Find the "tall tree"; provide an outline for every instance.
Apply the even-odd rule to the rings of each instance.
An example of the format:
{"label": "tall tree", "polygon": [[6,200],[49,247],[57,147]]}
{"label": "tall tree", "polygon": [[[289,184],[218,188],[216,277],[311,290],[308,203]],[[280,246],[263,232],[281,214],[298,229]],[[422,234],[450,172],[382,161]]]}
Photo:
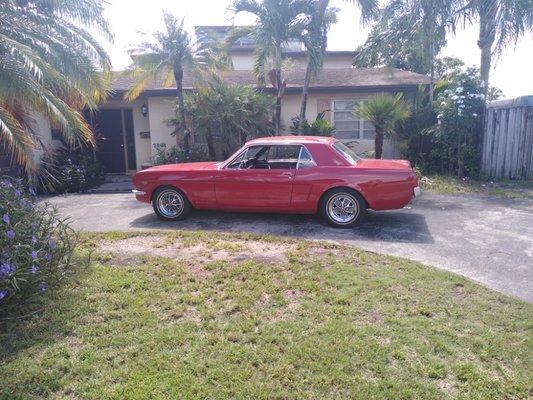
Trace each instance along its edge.
{"label": "tall tree", "polygon": [[389,94],[383,94],[374,96],[363,102],[359,103],[353,111],[354,115],[369,121],[375,126],[375,158],[380,160],[382,156],[383,144],[385,135],[391,135],[395,133],[397,123],[408,118],[410,114],[410,109],[408,105],[403,99],[401,92],[395,95]]}
{"label": "tall tree", "polygon": [[170,13],[165,12],[163,16],[166,30],[153,33],[154,42],[147,41],[142,43],[131,50],[133,61],[128,73],[133,77],[134,82],[130,90],[125,93],[124,98],[128,101],[133,101],[139,96],[149,83],[157,79],[161,79],[164,87],[176,86],[176,96],[179,121],[176,132],[182,136],[184,148],[187,152],[190,147],[190,132],[187,127],[186,114],[183,91],[183,82],[184,70],[193,71],[200,66],[208,64],[209,55],[207,49],[194,46],[190,36],[184,27],[184,19],[179,20]]}
{"label": "tall tree", "polygon": [[484,85],[484,92],[486,96],[489,89],[489,80],[493,54],[501,52],[505,46],[511,43],[516,43],[519,37],[529,30],[533,29],[533,0],[472,0],[467,2],[466,6],[460,10],[465,13],[467,18],[473,21],[478,21],[479,25],[478,46],[481,50],[480,69],[480,78]]}
{"label": "tall tree", "polygon": [[365,44],[358,49],[355,59],[356,65],[373,66],[382,64],[400,67],[407,64],[414,67],[420,72],[429,73],[431,81],[430,88],[430,98],[433,99],[433,87],[435,80],[434,68],[436,55],[446,42],[446,35],[448,31],[454,32],[459,18],[458,11],[463,4],[463,0],[392,0],[376,13],[377,20]]}
{"label": "tall tree", "polygon": [[95,109],[97,105],[107,94],[110,65],[109,57],[88,30],[94,28],[110,40],[111,35],[103,15],[103,0],[69,0],[57,1],[35,0],[0,0],[0,142],[12,154],[14,161],[20,165],[29,173],[35,173],[36,167],[32,151],[40,146],[39,134],[34,131],[33,113],[38,113],[49,119],[53,128],[60,131],[69,145],[90,145],[94,143],[93,133],[80,112],[84,108]]}
{"label": "tall tree", "polygon": [[260,85],[265,85],[267,77],[276,92],[276,108],[274,120],[275,133],[279,135],[281,127],[281,105],[286,86],[285,82],[282,76],[283,47],[294,41],[300,40],[302,32],[306,25],[306,17],[310,9],[310,0],[266,0],[262,1],[252,0],[236,0],[233,4],[233,8],[236,13],[247,12],[255,15],[257,19],[255,26],[234,28],[228,35],[227,41],[230,45],[240,38],[250,36],[253,40],[255,45],[254,54],[254,74]]}

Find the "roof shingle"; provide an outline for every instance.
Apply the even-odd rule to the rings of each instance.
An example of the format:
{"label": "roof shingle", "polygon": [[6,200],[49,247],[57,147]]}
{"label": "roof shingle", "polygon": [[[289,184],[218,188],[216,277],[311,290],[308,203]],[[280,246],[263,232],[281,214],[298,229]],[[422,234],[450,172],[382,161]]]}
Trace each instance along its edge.
{"label": "roof shingle", "polygon": [[[310,84],[310,91],[316,90],[339,89],[358,89],[382,87],[415,86],[422,84],[429,84],[429,77],[408,71],[385,67],[379,68],[357,68],[335,69],[323,69],[317,78]],[[229,84],[258,85],[251,70],[232,70],[220,72],[219,76]],[[301,89],[306,71],[299,69],[284,72],[284,78],[287,83],[287,90],[297,91]],[[131,88],[132,80],[126,73],[118,72],[114,78],[111,89],[116,92],[123,92]],[[174,89],[164,87],[161,79],[156,79],[148,85],[144,92],[160,92],[171,91]],[[195,80],[193,76],[185,71],[183,81],[183,87],[187,90],[193,89]]]}

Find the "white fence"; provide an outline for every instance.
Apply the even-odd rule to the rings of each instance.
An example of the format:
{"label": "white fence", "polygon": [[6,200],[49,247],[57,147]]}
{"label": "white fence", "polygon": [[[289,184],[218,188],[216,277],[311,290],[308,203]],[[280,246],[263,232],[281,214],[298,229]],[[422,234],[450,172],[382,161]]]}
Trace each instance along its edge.
{"label": "white fence", "polygon": [[493,101],[489,104],[486,114],[482,153],[482,162],[481,166],[482,172],[493,178],[522,179],[533,179],[533,96],[525,96],[514,99]]}

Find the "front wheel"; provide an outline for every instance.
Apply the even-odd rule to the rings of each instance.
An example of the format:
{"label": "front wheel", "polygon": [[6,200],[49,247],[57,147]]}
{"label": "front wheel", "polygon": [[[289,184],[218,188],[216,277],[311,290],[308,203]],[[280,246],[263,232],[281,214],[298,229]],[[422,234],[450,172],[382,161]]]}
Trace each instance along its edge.
{"label": "front wheel", "polygon": [[366,211],[366,204],[363,198],[357,192],[347,189],[334,189],[325,195],[322,200],[320,206],[320,211],[324,219],[332,226],[344,228],[349,228],[358,224],[364,216]]}
{"label": "front wheel", "polygon": [[183,219],[188,215],[191,209],[191,205],[185,195],[178,189],[171,187],[161,187],[156,190],[153,196],[153,209],[158,217],[163,220],[170,220],[174,221]]}

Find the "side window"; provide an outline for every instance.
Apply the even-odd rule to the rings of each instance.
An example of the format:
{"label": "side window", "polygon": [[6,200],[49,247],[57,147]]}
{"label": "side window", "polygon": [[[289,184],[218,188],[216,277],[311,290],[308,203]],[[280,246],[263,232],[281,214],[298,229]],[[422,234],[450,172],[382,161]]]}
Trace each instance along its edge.
{"label": "side window", "polygon": [[248,148],[242,152],[228,164],[226,168],[231,169],[248,169],[253,168],[255,163],[259,161],[265,162],[265,158],[268,151],[268,146],[253,146]]}
{"label": "side window", "polygon": [[276,145],[270,147],[268,154],[268,164],[271,169],[296,169],[300,150],[300,146],[296,145]]}
{"label": "side window", "polygon": [[316,166],[316,164],[308,151],[305,147],[301,147],[300,150],[298,162],[297,167],[297,169],[303,169],[312,167]]}

